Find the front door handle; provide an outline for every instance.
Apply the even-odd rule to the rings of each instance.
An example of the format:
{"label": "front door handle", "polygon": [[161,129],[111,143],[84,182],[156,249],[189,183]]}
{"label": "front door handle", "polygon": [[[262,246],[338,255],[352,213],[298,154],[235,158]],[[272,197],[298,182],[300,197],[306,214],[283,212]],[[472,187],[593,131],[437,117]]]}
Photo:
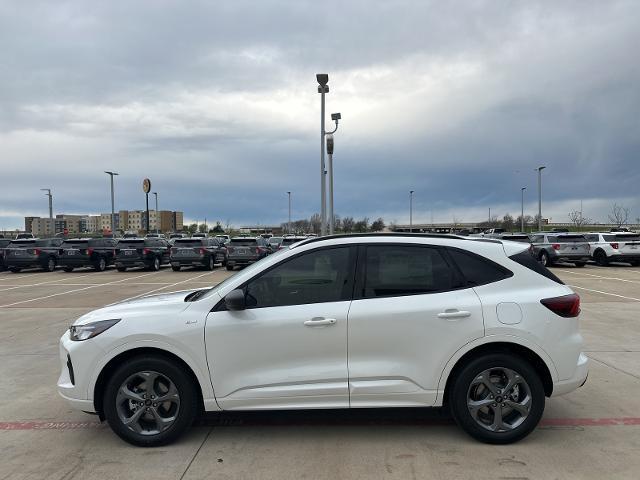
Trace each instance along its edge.
{"label": "front door handle", "polygon": [[438,318],[440,318],[450,320],[456,320],[454,319],[469,317],[472,313],[468,311],[462,311],[451,309],[449,309],[444,312],[439,313],[437,314]]}
{"label": "front door handle", "polygon": [[337,320],[333,318],[314,317],[310,320],[305,321],[304,324],[305,326],[314,327],[323,326],[327,326],[336,324]]}

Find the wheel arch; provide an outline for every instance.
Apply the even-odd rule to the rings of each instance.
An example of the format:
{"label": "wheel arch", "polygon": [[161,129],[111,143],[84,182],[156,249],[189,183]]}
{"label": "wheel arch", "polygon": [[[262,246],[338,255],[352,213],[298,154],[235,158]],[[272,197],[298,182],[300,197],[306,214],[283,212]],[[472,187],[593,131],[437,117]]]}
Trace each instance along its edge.
{"label": "wheel arch", "polygon": [[103,405],[103,399],[106,386],[108,380],[118,367],[127,361],[135,357],[154,356],[162,357],[175,363],[185,370],[197,387],[198,400],[200,411],[204,411],[204,397],[201,383],[190,365],[177,355],[161,348],[144,346],[130,349],[117,354],[106,363],[101,370],[96,380],[93,390],[93,400],[95,409],[101,420],[104,420]]}
{"label": "wheel arch", "polygon": [[502,353],[514,354],[526,360],[534,369],[539,375],[544,387],[545,396],[550,397],[553,392],[553,381],[552,367],[549,366],[549,360],[545,361],[540,354],[533,349],[521,344],[502,340],[482,344],[475,346],[464,353],[451,359],[441,378],[441,384],[446,375],[446,379],[442,399],[442,404],[445,405],[448,401],[448,395],[453,381],[460,370],[472,360],[481,356],[489,354]]}

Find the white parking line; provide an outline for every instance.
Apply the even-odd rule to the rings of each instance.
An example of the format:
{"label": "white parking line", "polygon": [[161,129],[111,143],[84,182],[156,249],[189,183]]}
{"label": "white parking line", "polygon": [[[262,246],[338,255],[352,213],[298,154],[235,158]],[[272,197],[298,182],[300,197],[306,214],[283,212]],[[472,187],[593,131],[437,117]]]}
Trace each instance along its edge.
{"label": "white parking line", "polygon": [[123,279],[105,283],[96,285],[91,285],[86,287],[53,294],[31,299],[10,303],[11,304],[0,305],[0,308],[10,307],[15,305],[22,304],[54,297],[68,294],[86,290],[119,283],[123,282],[137,278],[145,277],[150,275],[154,275],[160,273],[159,271],[157,272],[153,272],[133,277],[128,277]]}
{"label": "white parking line", "polygon": [[[22,285],[12,286],[8,288],[0,289],[0,292],[21,288],[39,286],[44,285],[55,284],[59,282],[63,282],[69,278],[64,278],[62,279],[44,282],[33,284],[28,284]],[[81,278],[97,274],[102,272],[93,272],[88,274],[74,277],[72,278]],[[90,285],[89,283],[85,285]],[[7,285],[2,285],[5,286]]]}
{"label": "white parking line", "polygon": [[587,291],[616,297],[640,302],[640,298],[629,297],[621,295],[608,292],[599,291],[599,290],[590,289],[573,285],[568,285],[569,287]]}
{"label": "white parking line", "polygon": [[[131,297],[120,301],[124,302],[127,301],[148,295],[158,291],[188,282],[193,279],[201,277],[212,273],[213,272],[209,272],[199,275],[171,284],[166,285],[162,287]],[[196,283],[202,283],[201,281]]]}
{"label": "white parking line", "polygon": [[586,273],[582,272],[579,272],[563,271],[574,275],[586,275],[590,277],[593,277],[603,279],[612,280],[616,280],[629,283],[640,284],[640,281],[629,280],[615,277],[608,277],[591,274]]}

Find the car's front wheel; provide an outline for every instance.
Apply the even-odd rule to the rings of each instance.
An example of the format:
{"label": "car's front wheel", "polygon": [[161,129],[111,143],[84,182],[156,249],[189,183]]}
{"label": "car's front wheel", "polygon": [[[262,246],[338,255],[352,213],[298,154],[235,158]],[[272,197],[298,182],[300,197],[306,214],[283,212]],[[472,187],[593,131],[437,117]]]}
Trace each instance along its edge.
{"label": "car's front wheel", "polygon": [[471,436],[486,443],[503,444],[515,442],[527,436],[537,425],[544,411],[545,397],[543,385],[538,375],[529,363],[519,357],[506,354],[492,354],[473,359],[457,373],[449,393],[449,401],[452,413],[457,423]]}
{"label": "car's front wheel", "polygon": [[548,253],[546,251],[542,251],[539,256],[539,260],[542,265],[545,266],[545,267],[550,265],[551,263]]}
{"label": "car's front wheel", "polygon": [[137,357],[128,361],[116,370],[107,383],[103,402],[104,414],[112,430],[125,441],[138,446],[152,447],[171,443],[184,433],[192,424],[198,409],[198,399],[196,387],[192,378],[173,362],[160,356]]}
{"label": "car's front wheel", "polygon": [[151,266],[151,270],[155,271],[159,271],[161,266],[161,262],[159,257],[155,257]]}

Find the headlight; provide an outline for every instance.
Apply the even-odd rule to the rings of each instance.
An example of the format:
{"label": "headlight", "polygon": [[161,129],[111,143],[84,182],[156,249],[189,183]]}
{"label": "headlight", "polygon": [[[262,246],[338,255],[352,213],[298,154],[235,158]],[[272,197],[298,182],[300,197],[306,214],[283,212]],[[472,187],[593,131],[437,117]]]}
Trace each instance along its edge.
{"label": "headlight", "polygon": [[94,337],[107,330],[120,321],[120,319],[108,320],[98,321],[82,325],[73,325],[69,328],[70,332],[70,339],[74,341],[83,341]]}

